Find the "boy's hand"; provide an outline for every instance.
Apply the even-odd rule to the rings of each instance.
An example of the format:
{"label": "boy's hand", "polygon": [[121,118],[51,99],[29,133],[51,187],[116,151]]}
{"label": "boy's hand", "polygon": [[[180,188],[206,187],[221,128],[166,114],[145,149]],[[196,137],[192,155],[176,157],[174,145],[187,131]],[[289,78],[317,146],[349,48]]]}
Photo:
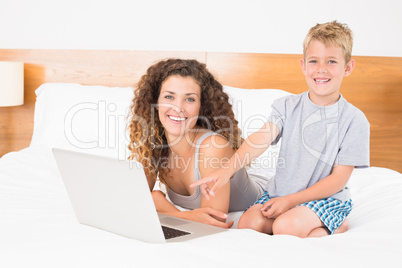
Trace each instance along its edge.
{"label": "boy's hand", "polygon": [[210,196],[214,196],[217,191],[230,180],[230,172],[226,172],[228,171],[224,169],[219,169],[213,173],[209,176],[201,179],[190,185],[191,189],[192,188],[199,186],[202,193],[204,197],[208,200],[210,199]]}
{"label": "boy's hand", "polygon": [[292,204],[287,196],[282,196],[284,197],[279,197],[270,199],[270,200],[263,204],[262,209],[261,207],[261,212],[265,217],[270,218],[276,218],[293,207],[293,204]]}

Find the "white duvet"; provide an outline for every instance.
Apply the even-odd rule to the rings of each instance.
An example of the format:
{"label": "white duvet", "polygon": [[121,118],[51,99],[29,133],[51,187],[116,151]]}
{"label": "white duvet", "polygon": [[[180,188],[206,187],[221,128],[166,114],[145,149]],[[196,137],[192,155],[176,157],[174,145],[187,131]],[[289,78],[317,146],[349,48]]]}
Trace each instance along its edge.
{"label": "white duvet", "polygon": [[[150,244],[119,236],[105,231],[79,224],[76,219],[50,149],[57,141],[57,133],[51,129],[44,133],[43,128],[49,126],[44,117],[36,111],[34,137],[30,147],[18,152],[12,152],[0,158],[0,267],[205,267],[371,267],[402,267],[402,174],[389,169],[374,167],[354,171],[349,182],[355,206],[348,218],[350,223],[350,229],[346,233],[320,238],[302,239],[290,236],[270,236],[250,230],[231,229],[226,232],[180,243],[160,244]],[[110,155],[116,151],[100,150],[97,152]],[[237,218],[241,213],[232,213],[231,218]],[[59,147],[66,147],[62,141]]]}
{"label": "white duvet", "polygon": [[28,148],[18,152],[8,154],[0,159],[0,267],[156,267],[160,265],[171,267],[250,267],[254,265],[285,267],[339,267],[402,267],[402,174],[388,169],[372,167],[367,169],[355,170],[349,183],[355,206],[349,217],[350,229],[347,233],[320,238],[302,239],[290,236],[269,236],[250,230],[231,229],[226,232],[182,243],[174,243],[161,245],[140,242],[80,224],[77,222],[50,150],[39,148]]}

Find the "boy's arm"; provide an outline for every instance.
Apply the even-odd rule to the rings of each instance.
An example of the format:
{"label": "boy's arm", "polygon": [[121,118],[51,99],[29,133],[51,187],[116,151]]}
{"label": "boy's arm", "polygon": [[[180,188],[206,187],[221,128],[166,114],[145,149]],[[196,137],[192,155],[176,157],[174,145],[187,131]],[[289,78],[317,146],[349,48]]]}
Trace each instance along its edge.
{"label": "boy's arm", "polygon": [[294,203],[297,205],[305,202],[327,198],[338,192],[343,189],[346,185],[353,171],[354,166],[339,165],[335,165],[331,174],[313,185],[304,190],[294,194],[292,198]]}
{"label": "boy's arm", "polygon": [[[249,136],[247,138],[236,152],[230,159],[228,163],[224,165],[218,170],[213,173],[209,176],[199,180],[191,185],[190,187],[200,186],[203,195],[208,200],[210,195],[214,196],[216,191],[217,191],[228,182],[235,172],[251,163],[256,158],[262,154],[276,138],[279,134],[279,129],[273,122],[266,122],[262,128]],[[213,187],[210,189],[208,184],[213,184]]]}
{"label": "boy's arm", "polygon": [[289,195],[277,198],[273,198],[264,204],[262,208],[263,213],[265,217],[271,218],[275,218],[290,209],[300,204],[310,201],[323,199],[329,197],[343,189],[347,183],[355,166],[335,165],[331,174],[313,185],[299,192]]}

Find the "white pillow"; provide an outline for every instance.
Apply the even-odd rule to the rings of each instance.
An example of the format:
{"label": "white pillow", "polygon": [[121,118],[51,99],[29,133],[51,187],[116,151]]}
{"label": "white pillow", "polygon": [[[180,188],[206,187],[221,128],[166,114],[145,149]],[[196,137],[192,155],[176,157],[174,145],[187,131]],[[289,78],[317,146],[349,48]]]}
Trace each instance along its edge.
{"label": "white pillow", "polygon": [[[30,146],[34,146],[49,148],[55,147],[81,151],[113,157],[123,160],[130,156],[127,147],[129,140],[127,129],[127,120],[133,96],[133,87],[88,86],[70,83],[47,83],[40,86],[36,91],[37,96],[34,120],[34,131]],[[224,86],[224,91],[228,94],[244,138],[257,130],[266,122],[271,111],[271,104],[275,99],[291,94],[285,91],[274,89],[243,89]],[[272,177],[275,169],[279,148],[279,144],[269,148],[266,152],[253,162],[249,172],[265,178]]]}
{"label": "white pillow", "polygon": [[[261,128],[263,124],[267,122],[269,116],[272,110],[271,106],[274,100],[291,94],[292,93],[277,89],[244,89],[224,86],[224,90],[229,96],[232,104],[236,119],[239,121],[239,126],[242,131],[242,137],[245,138],[256,131]],[[278,144],[270,146],[263,154],[254,161],[248,171],[251,174],[265,179],[270,178],[274,175],[280,147],[280,141]]]}
{"label": "white pillow", "polygon": [[34,125],[34,131],[30,146],[34,147],[37,146],[49,148],[55,147],[87,152],[97,154],[124,159],[128,158],[128,152],[127,145],[129,140],[126,129],[127,125],[127,119],[133,96],[133,88],[127,87],[87,86],[78,84],[66,83],[47,83],[40,86],[36,91],[37,98],[35,106]]}

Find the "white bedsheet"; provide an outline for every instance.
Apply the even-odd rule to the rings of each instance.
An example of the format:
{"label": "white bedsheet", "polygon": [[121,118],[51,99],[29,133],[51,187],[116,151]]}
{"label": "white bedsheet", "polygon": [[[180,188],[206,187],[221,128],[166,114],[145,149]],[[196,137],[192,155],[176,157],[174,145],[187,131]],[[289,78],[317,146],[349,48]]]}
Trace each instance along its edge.
{"label": "white bedsheet", "polygon": [[0,159],[0,267],[187,267],[252,267],[257,264],[266,267],[402,267],[402,174],[388,169],[372,167],[367,169],[355,170],[349,183],[355,206],[349,217],[350,229],[347,233],[320,238],[302,239],[290,236],[269,236],[250,230],[231,229],[223,233],[182,243],[158,244],[150,244],[126,238],[87,226],[81,225],[77,222],[50,150],[38,147],[30,147],[19,152],[9,153]]}

